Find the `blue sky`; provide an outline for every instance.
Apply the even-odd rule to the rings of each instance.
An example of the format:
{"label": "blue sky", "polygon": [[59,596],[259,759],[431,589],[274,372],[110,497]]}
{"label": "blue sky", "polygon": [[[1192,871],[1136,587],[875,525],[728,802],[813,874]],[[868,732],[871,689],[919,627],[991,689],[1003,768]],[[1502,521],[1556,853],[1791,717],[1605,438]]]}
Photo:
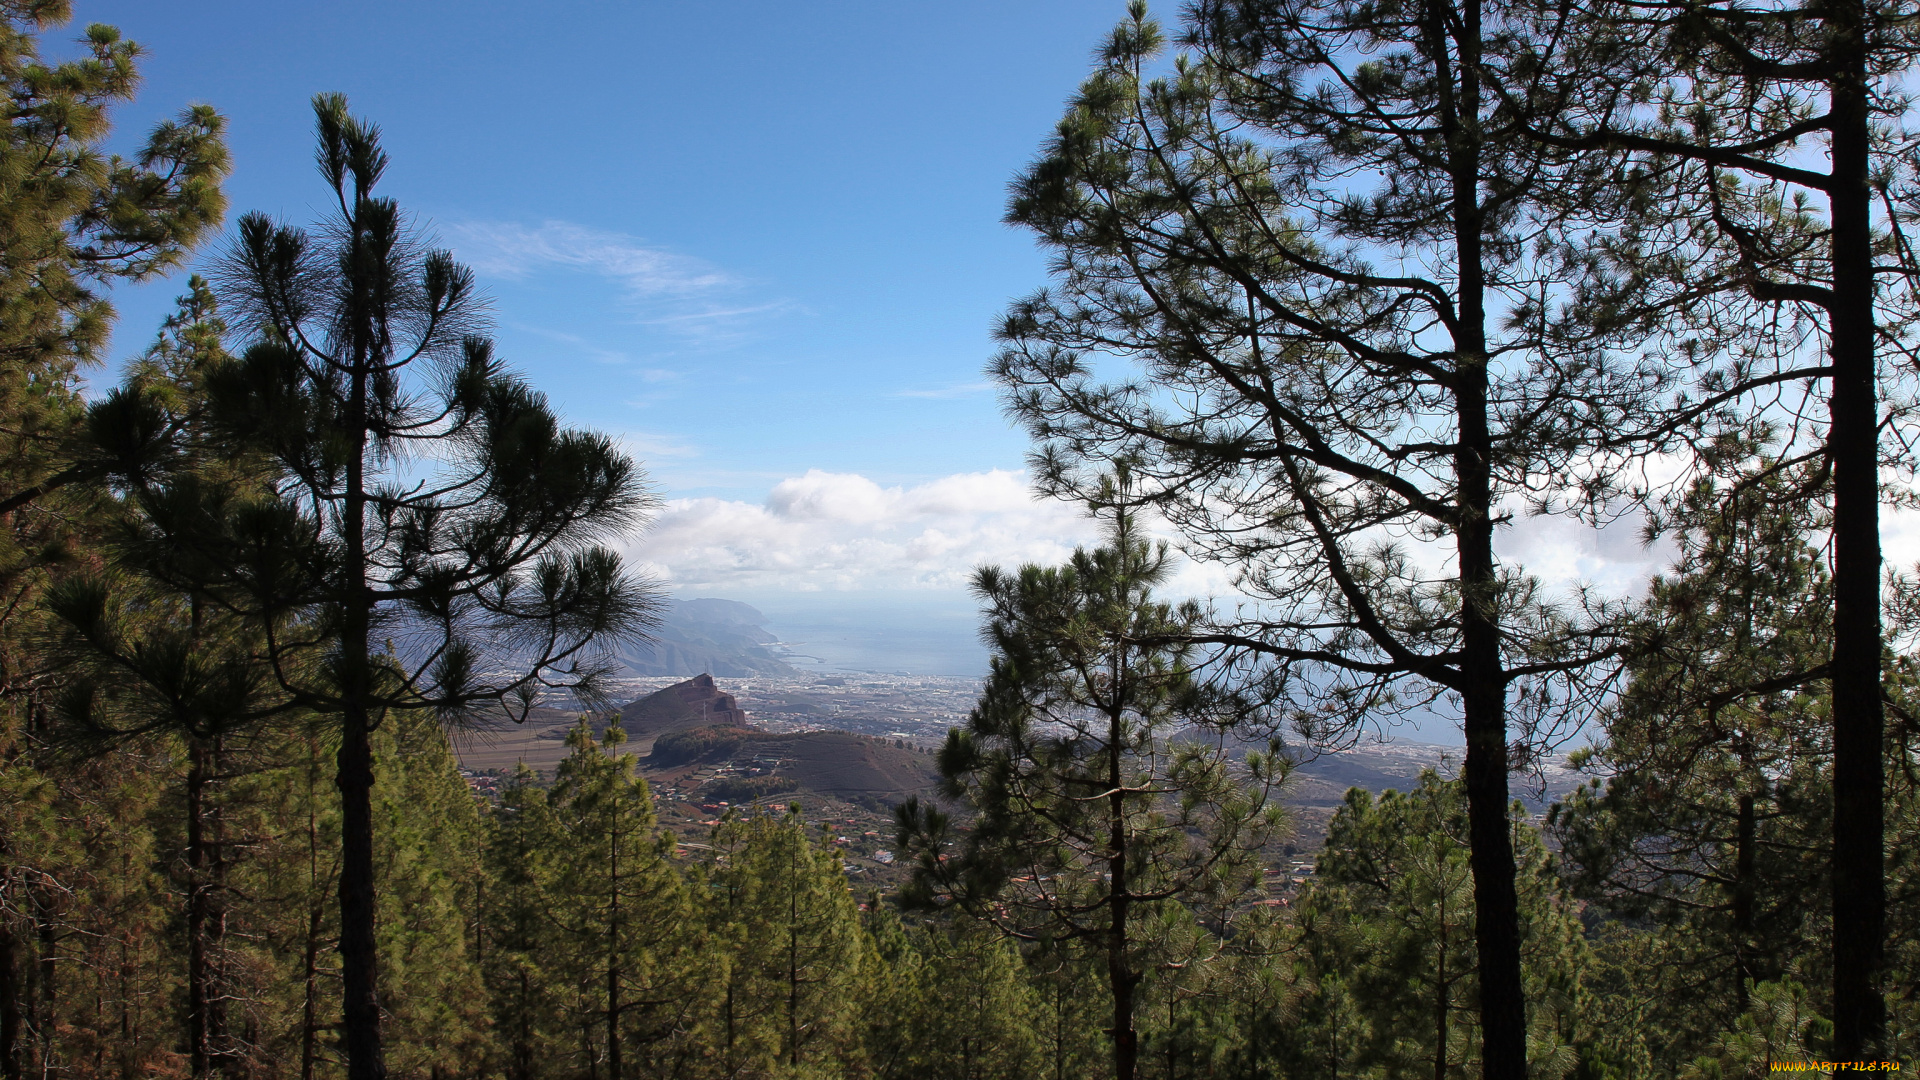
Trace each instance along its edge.
{"label": "blue sky", "polygon": [[[1019,463],[1024,441],[1002,421],[981,376],[993,318],[1009,298],[1042,282],[1044,263],[1026,237],[999,223],[1006,181],[1036,150],[1122,5],[1114,0],[1031,3],[338,3],[78,2],[73,30],[91,20],[113,23],[148,50],[141,100],[120,115],[127,137],[188,101],[209,101],[231,119],[233,207],[306,220],[324,200],[311,165],[310,95],[336,89],[384,129],[393,164],[384,188],[482,271],[504,351],[577,420],[634,437],[668,492],[756,498],[777,480],[813,469],[860,473],[888,485]],[[123,348],[141,342],[176,287],[166,283],[124,298]]]}
{"label": "blue sky", "polygon": [[[382,129],[393,162],[382,187],[476,270],[492,301],[500,350],[575,421],[619,437],[645,461],[667,505],[655,529],[626,545],[683,596],[720,596],[758,604],[795,626],[866,621],[946,635],[954,673],[982,667],[963,581],[976,564],[1057,560],[1092,531],[1073,508],[1033,500],[1021,469],[1026,439],[1005,421],[985,376],[993,323],[1008,301],[1045,283],[1046,261],[1027,236],[1001,223],[1007,181],[1037,152],[1124,6],[1123,0],[772,3],[216,2],[212,0],[75,0],[75,24],[53,36],[70,42],[88,21],[112,22],[147,50],[141,99],[118,114],[122,149],[188,102],[210,102],[230,119],[233,214],[259,209],[295,221],[313,221],[328,195],[312,168],[310,95],[338,90]],[[1632,540],[1597,541],[1547,522],[1505,546],[1551,579],[1640,579],[1648,561]],[[121,290],[120,359],[146,344],[182,282]],[[1176,587],[1205,596],[1229,591],[1225,573],[1188,565]]]}
{"label": "blue sky", "polygon": [[[992,353],[991,325],[1008,300],[1044,282],[1045,260],[1025,235],[1001,223],[1007,181],[1037,151],[1124,5],[1120,0],[928,3],[273,3],[75,0],[75,20],[48,49],[94,20],[114,24],[146,50],[140,100],[118,112],[118,145],[130,149],[153,123],[190,102],[210,102],[230,119],[232,216],[256,208],[293,221],[313,221],[328,196],[312,167],[310,95],[338,90],[381,128],[393,162],[382,187],[476,270],[492,301],[500,350],[575,421],[621,437],[644,460],[668,506],[657,531],[628,545],[685,595],[722,595],[799,613],[811,598],[845,616],[870,600],[875,619],[907,621],[918,607],[954,626],[959,667],[975,662],[961,582],[976,563],[1058,558],[1088,530],[1070,508],[1037,504],[1024,492],[1024,437],[1005,421],[981,371]],[[143,347],[181,287],[178,279],[120,291],[116,358]]]}

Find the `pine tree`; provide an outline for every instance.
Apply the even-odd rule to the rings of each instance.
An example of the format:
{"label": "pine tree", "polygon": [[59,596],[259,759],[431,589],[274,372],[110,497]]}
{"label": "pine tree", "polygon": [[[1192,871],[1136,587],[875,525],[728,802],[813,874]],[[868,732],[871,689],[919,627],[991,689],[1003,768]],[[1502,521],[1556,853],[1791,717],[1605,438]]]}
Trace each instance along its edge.
{"label": "pine tree", "polygon": [[394,1046],[390,1067],[402,1076],[477,1075],[488,1057],[487,1009],[470,915],[478,902],[484,829],[471,791],[461,776],[445,731],[429,714],[396,714],[374,734],[379,784],[376,788],[376,878],[379,900],[381,996]]}
{"label": "pine tree", "polygon": [[1270,898],[1252,912],[1240,915],[1232,937],[1219,943],[1226,964],[1211,972],[1205,992],[1188,1005],[1196,1029],[1212,1043],[1211,1075],[1238,1080],[1308,1072],[1284,1060],[1284,1051],[1297,1043],[1293,1032],[1304,1023],[1304,1002],[1320,987],[1299,968],[1300,944],[1294,933],[1294,913],[1283,898]]}
{"label": "pine tree", "polygon": [[549,803],[560,857],[550,890],[565,980],[571,984],[580,1046],[588,1074],[598,1075],[602,1062],[609,1080],[649,1073],[656,1057],[671,1060],[689,1037],[701,1000],[700,944],[685,883],[672,864],[673,837],[660,830],[646,782],[634,776],[635,756],[620,751],[626,737],[617,723],[609,724],[597,743],[584,718],[568,735],[569,756],[559,765]]}
{"label": "pine tree", "polygon": [[[1324,1030],[1306,1033],[1305,1041],[1339,1048],[1326,1070],[1333,1075],[1454,1077],[1475,1075],[1485,1067],[1477,1049],[1479,966],[1473,939],[1474,917],[1464,785],[1426,772],[1407,794],[1390,790],[1377,799],[1362,789],[1352,789],[1334,819],[1310,884],[1301,897],[1300,933],[1308,936],[1316,975],[1335,980],[1337,991],[1323,1014]],[[1578,981],[1585,966],[1581,926],[1561,894],[1556,872],[1536,831],[1516,823],[1517,849],[1521,854],[1520,924],[1529,1009],[1529,1056],[1546,1075],[1564,1075],[1576,1062],[1575,1042],[1591,1035],[1578,1021]]]}
{"label": "pine tree", "polygon": [[1255,1077],[1271,1075],[1281,1067],[1270,1046],[1276,1035],[1297,1022],[1298,1003],[1312,980],[1301,978],[1292,966],[1297,948],[1285,902],[1256,892],[1220,908],[1182,905],[1161,907],[1146,932],[1158,961],[1147,971],[1141,989],[1142,1075],[1170,1077]]}
{"label": "pine tree", "polygon": [[1007,939],[972,920],[959,920],[950,932],[929,934],[926,940],[928,1003],[941,1021],[921,1075],[942,1080],[979,1080],[990,1077],[1036,1076],[1040,1050],[1031,1028],[1035,1004],[1018,952]]}
{"label": "pine tree", "polygon": [[1016,576],[987,567],[976,574],[975,590],[985,604],[994,652],[986,688],[965,729],[952,730],[939,756],[944,793],[977,815],[964,835],[955,835],[947,814],[914,798],[900,808],[902,844],[917,859],[907,898],[920,907],[955,905],[1021,940],[1079,942],[1103,956],[1112,1013],[1110,1031],[1116,1080],[1132,1080],[1137,1064],[1136,1000],[1147,957],[1139,923],[1155,905],[1222,895],[1232,900],[1251,888],[1256,854],[1280,824],[1280,807],[1269,799],[1286,773],[1274,756],[1255,753],[1235,763],[1216,736],[1244,717],[1197,682],[1191,669],[1199,607],[1155,602],[1150,591],[1167,575],[1167,550],[1140,537],[1132,512],[1113,507],[1104,544],[1059,568],[1023,567]]}
{"label": "pine tree", "polygon": [[556,974],[555,875],[565,850],[558,842],[559,832],[545,793],[523,762],[502,792],[500,803],[488,816],[485,891],[480,908],[483,938],[482,973],[490,990],[497,1055],[507,1080],[532,1080],[552,1074],[548,1066],[564,1056],[566,1028]]}
{"label": "pine tree", "polygon": [[63,1003],[39,1050],[41,1069],[130,1076],[141,1070],[170,1071],[178,1068],[176,1012],[184,973],[177,940],[167,930],[180,905],[168,883],[171,804],[168,787],[178,770],[165,751],[150,747],[125,750],[76,764],[64,777],[61,811],[77,862],[60,881],[71,901],[56,917],[56,965],[43,965],[49,999]]}
{"label": "pine tree", "polygon": [[1388,1073],[1423,1074],[1439,1080],[1464,1073],[1471,1057],[1469,1009],[1476,965],[1472,944],[1471,877],[1463,835],[1455,830],[1461,816],[1457,787],[1424,775],[1420,790],[1408,797],[1389,791],[1377,803],[1362,789],[1351,790],[1333,824],[1307,902],[1325,906],[1334,924],[1346,924],[1339,945],[1347,988],[1361,1008],[1368,1027],[1353,1056],[1358,1067],[1384,1068]]}
{"label": "pine tree", "polygon": [[1633,0],[1596,0],[1567,6],[1568,26],[1611,52],[1614,61],[1600,70],[1549,75],[1574,91],[1556,114],[1541,117],[1533,136],[1553,146],[1633,151],[1635,180],[1648,188],[1623,243],[1608,250],[1614,273],[1639,287],[1658,282],[1659,301],[1601,311],[1657,334],[1656,351],[1671,348],[1713,365],[1700,394],[1677,410],[1683,421],[1732,409],[1736,426],[1791,433],[1796,444],[1777,448],[1783,458],[1823,460],[1830,482],[1818,494],[1831,500],[1834,808],[1830,881],[1836,1056],[1850,1060],[1870,1058],[1884,1026],[1883,970],[1887,906],[1884,778],[1881,468],[1892,457],[1911,469],[1910,434],[1882,435],[1910,423],[1911,376],[1894,357],[1910,352],[1918,262],[1910,239],[1915,140],[1903,121],[1920,44],[1905,6],[1862,0],[1676,8]]}
{"label": "pine tree", "polygon": [[[1209,636],[1247,665],[1246,682],[1292,710],[1303,736],[1336,749],[1400,710],[1446,701],[1464,725],[1487,1076],[1522,1080],[1527,1070],[1514,856],[1507,833],[1508,775],[1583,714],[1565,701],[1598,692],[1598,669],[1612,652],[1611,612],[1555,604],[1494,547],[1511,507],[1584,513],[1616,488],[1615,457],[1640,450],[1625,439],[1666,387],[1666,371],[1631,354],[1632,342],[1568,317],[1567,297],[1583,292],[1582,258],[1619,196],[1608,161],[1541,144],[1529,132],[1561,104],[1539,88],[1538,67],[1579,72],[1583,45],[1545,6],[1440,0],[1407,3],[1206,0],[1188,8],[1187,53],[1155,77],[1167,39],[1140,2],[1131,6],[1038,162],[1016,180],[1008,218],[1033,230],[1054,257],[1054,285],[1012,306],[994,372],[1036,444],[1032,463],[1049,492],[1079,498],[1113,462],[1125,462],[1195,555],[1228,565],[1250,602]],[[1137,375],[1115,372],[1112,358],[1137,364]]]}
{"label": "pine tree", "polygon": [[[1737,456],[1724,475],[1694,485],[1675,517],[1681,554],[1670,573],[1655,579],[1636,620],[1626,688],[1605,716],[1605,738],[1575,759],[1596,777],[1554,811],[1552,822],[1574,888],[1599,910],[1649,938],[1660,959],[1655,976],[1640,980],[1648,999],[1641,1029],[1659,1060],[1690,1061],[1747,1015],[1754,986],[1789,979],[1812,990],[1806,1004],[1823,1013],[1832,1001],[1823,991],[1833,980],[1828,914],[1806,899],[1825,892],[1835,818],[1830,666],[1833,609],[1827,557],[1815,541],[1825,519],[1801,497],[1811,478],[1772,459]],[[1912,833],[1913,749],[1900,724],[1887,739],[1886,830],[1894,853]],[[1891,943],[1910,940],[1913,899],[1896,883],[1886,925]],[[1897,716],[1908,694],[1902,679],[1890,677],[1884,690]],[[1907,864],[1897,856],[1889,861],[1889,881],[1903,882]],[[1886,669],[1900,674],[1911,661],[1894,655]],[[1640,946],[1618,941],[1611,948],[1630,954]]]}
{"label": "pine tree", "polygon": [[1036,1074],[1054,1080],[1091,1080],[1111,1071],[1112,1039],[1103,1029],[1111,1010],[1103,959],[1074,943],[1049,942],[1024,947],[1029,980],[1039,1000],[1034,1023],[1041,1046],[1042,1066]]}
{"label": "pine tree", "polygon": [[[593,696],[602,670],[594,639],[639,631],[649,621],[650,595],[596,539],[632,523],[648,503],[637,469],[604,438],[562,428],[539,394],[504,370],[477,329],[473,276],[443,252],[421,250],[393,201],[372,194],[387,162],[374,128],[348,115],[344,97],[317,97],[320,168],[335,198],[336,215],[318,236],[253,213],[245,217],[225,275],[232,316],[255,343],[207,375],[210,421],[236,453],[259,454],[275,467],[275,491],[174,520],[180,584],[215,595],[267,642],[265,667],[287,704],[333,719],[339,726],[337,784],[343,797],[339,887],[344,1039],[353,1080],[384,1076],[376,918],[373,734],[389,714],[417,709],[450,719],[508,705],[517,719],[549,687]],[[431,443],[437,468],[422,478],[406,471],[414,449]],[[126,477],[168,491],[166,474]]]}
{"label": "pine tree", "polygon": [[[113,309],[99,289],[117,282],[146,281],[181,264],[220,224],[227,204],[220,185],[230,169],[222,119],[210,106],[195,106],[156,126],[134,161],[105,153],[115,106],[132,100],[139,81],[137,45],[102,23],[86,28],[87,57],[51,65],[39,58],[38,36],[71,18],[68,0],[19,0],[0,9],[0,77],[8,88],[6,136],[0,143],[0,380],[0,415],[7,418],[0,450],[0,513],[10,515],[76,480],[103,474],[99,462],[75,458],[77,429],[83,410],[74,377],[77,367],[97,361],[112,325]],[[27,549],[7,552],[10,567]]]}
{"label": "pine tree", "polygon": [[714,847],[727,861],[715,865],[711,884],[726,900],[715,908],[714,939],[727,949],[728,976],[719,1027],[725,1075],[753,1071],[852,1068],[859,1044],[854,1009],[866,940],[836,852],[812,837],[796,803],[783,815],[724,821],[716,830]]}
{"label": "pine tree", "polygon": [[[15,377],[37,369],[60,374],[96,357],[111,325],[112,308],[93,288],[119,280],[141,280],[176,266],[220,223],[226,204],[219,184],[229,170],[221,119],[210,107],[196,106],[155,128],[135,161],[104,153],[113,107],[132,100],[138,83],[138,47],[109,26],[95,23],[86,29],[87,57],[50,66],[38,56],[38,35],[71,19],[68,0],[18,0],[0,11],[0,76],[9,88],[5,141],[0,143],[0,269],[0,362]],[[8,406],[18,406],[26,383],[11,383]],[[71,390],[56,376],[54,387]]]}
{"label": "pine tree", "polygon": [[225,206],[220,184],[229,170],[221,116],[202,105],[155,127],[134,161],[106,153],[115,107],[132,99],[138,82],[138,48],[105,24],[87,28],[84,57],[52,64],[39,57],[40,36],[71,18],[66,0],[22,0],[0,6],[0,78],[7,85],[5,134],[0,139],[0,520],[0,582],[10,599],[0,617],[0,754],[6,762],[7,812],[0,815],[0,1075],[12,1078],[41,1063],[26,1060],[47,1048],[41,1036],[52,958],[40,954],[48,907],[35,892],[62,887],[54,875],[65,862],[47,845],[58,833],[42,833],[56,783],[38,774],[47,700],[58,688],[58,666],[35,645],[42,615],[37,596],[52,577],[74,564],[100,525],[98,493],[75,482],[102,474],[107,466],[85,443],[88,414],[77,382],[77,369],[98,359],[113,319],[103,288],[118,282],[147,280],[178,265],[217,228]]}
{"label": "pine tree", "polygon": [[179,777],[184,803],[183,853],[178,867],[185,901],[188,1071],[197,1078],[238,1070],[246,1056],[227,1026],[228,1003],[238,997],[227,981],[231,964],[226,937],[230,867],[243,844],[229,835],[224,792],[234,777],[250,768],[247,742],[265,722],[288,718],[294,703],[271,682],[262,635],[217,592],[198,587],[178,569],[181,523],[268,488],[270,478],[258,462],[225,456],[210,446],[203,418],[206,373],[227,359],[221,340],[225,329],[208,286],[196,274],[156,343],[134,366],[118,400],[96,408],[96,422],[119,412],[115,405],[137,401],[167,435],[169,484],[159,489],[136,483],[118,504],[119,524],[103,538],[109,568],[75,573],[52,587],[43,603],[61,628],[67,687],[56,704],[58,742],[85,752],[137,742],[174,742],[186,766]]}
{"label": "pine tree", "polygon": [[921,1075],[928,1041],[934,1037],[944,1014],[934,1003],[931,973],[918,933],[909,931],[895,907],[882,901],[877,891],[860,905],[862,924],[869,946],[865,953],[866,968],[861,977],[861,1011],[867,1018],[863,1033],[863,1054],[876,1080],[896,1080]]}
{"label": "pine tree", "polygon": [[908,931],[891,908],[876,902],[865,917],[872,948],[868,954],[867,999],[862,1011],[867,1018],[867,1063],[877,1080],[972,1080],[1043,1075],[1040,1040],[1035,1029],[1039,998],[1018,952],[1008,940],[974,920],[960,918],[949,927],[929,926]]}
{"label": "pine tree", "polygon": [[1687,1011],[1704,1021],[1709,1001],[1734,1014],[1744,1011],[1747,986],[1781,977],[1818,928],[1804,899],[1826,885],[1817,854],[1827,845],[1832,816],[1818,804],[1831,795],[1826,774],[1830,743],[1822,689],[1831,623],[1830,576],[1805,535],[1814,524],[1785,495],[1786,482],[1762,480],[1751,487],[1736,478],[1731,496],[1723,485],[1702,481],[1689,496],[1688,526],[1679,533],[1682,555],[1672,574],[1655,579],[1645,605],[1628,671],[1632,682],[1607,717],[1605,741],[1578,760],[1608,780],[1582,791],[1556,812],[1557,827],[1582,891],[1624,916],[1676,929],[1677,963],[1699,969]]}
{"label": "pine tree", "polygon": [[329,726],[316,719],[290,734],[278,748],[273,767],[242,780],[249,803],[257,807],[268,839],[236,871],[235,888],[253,899],[244,910],[250,936],[259,942],[256,962],[264,972],[263,1016],[255,1026],[262,1059],[276,1065],[280,1075],[312,1080],[337,1060],[337,1014],[329,1003],[337,999],[339,915],[335,901],[340,869],[341,809],[331,781]]}

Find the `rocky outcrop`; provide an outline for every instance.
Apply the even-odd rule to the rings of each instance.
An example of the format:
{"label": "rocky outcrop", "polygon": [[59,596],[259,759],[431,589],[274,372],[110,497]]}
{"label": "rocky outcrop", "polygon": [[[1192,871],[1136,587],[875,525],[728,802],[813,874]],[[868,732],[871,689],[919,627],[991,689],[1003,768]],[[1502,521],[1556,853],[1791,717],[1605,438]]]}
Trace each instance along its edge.
{"label": "rocky outcrop", "polygon": [[701,674],[691,679],[672,685],[627,705],[621,711],[621,727],[631,736],[650,734],[681,728],[716,725],[747,727],[747,713],[738,707],[735,697],[719,690],[710,674]]}

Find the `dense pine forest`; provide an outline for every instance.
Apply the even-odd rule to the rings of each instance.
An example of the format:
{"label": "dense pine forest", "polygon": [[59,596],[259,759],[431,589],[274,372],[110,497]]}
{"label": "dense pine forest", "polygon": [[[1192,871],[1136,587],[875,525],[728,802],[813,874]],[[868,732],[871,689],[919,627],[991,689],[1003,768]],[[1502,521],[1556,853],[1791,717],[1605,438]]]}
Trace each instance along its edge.
{"label": "dense pine forest", "polygon": [[[1048,286],[1011,304],[991,367],[1043,494],[1082,505],[1102,535],[1060,566],[980,567],[973,584],[991,657],[976,708],[938,751],[940,785],[895,807],[903,886],[853,887],[826,824],[783,792],[724,812],[701,844],[663,829],[608,687],[616,649],[656,626],[664,594],[616,553],[659,500],[615,440],[568,424],[490,340],[481,283],[379,187],[393,147],[337,93],[314,96],[315,221],[227,214],[225,121],[214,105],[187,107],[126,157],[106,150],[144,54],[110,26],[88,26],[68,61],[68,0],[0,0],[0,75],[10,91],[0,187],[0,1077],[981,1078],[1727,1078],[1779,1072],[1920,1069],[1920,572],[1882,559],[1882,529],[1912,510],[1919,147],[1908,127],[1920,14],[1880,0],[1697,4],[1623,0],[1196,0],[1163,25],[1134,0],[1008,205],[1052,261]],[[1436,714],[1461,724],[1465,762],[1387,793],[1349,792],[1301,889],[1275,895],[1293,765]],[[1526,514],[1631,531],[1676,552],[1670,569],[1629,595],[1557,594],[1498,552],[1501,531]],[[478,798],[457,768],[458,741],[539,708],[577,711],[563,762]],[[112,289],[176,273],[177,312],[160,327],[116,326]],[[1239,598],[1205,604],[1169,590],[1175,554],[1229,569]],[[1570,762],[1583,786],[1537,815],[1515,798],[1549,761]],[[131,360],[106,354],[113,333],[151,342]]]}

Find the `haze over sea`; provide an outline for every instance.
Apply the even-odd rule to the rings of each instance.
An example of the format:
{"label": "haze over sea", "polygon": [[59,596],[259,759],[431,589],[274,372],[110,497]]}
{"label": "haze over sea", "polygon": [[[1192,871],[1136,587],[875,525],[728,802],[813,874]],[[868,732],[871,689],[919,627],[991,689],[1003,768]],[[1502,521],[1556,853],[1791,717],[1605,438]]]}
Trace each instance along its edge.
{"label": "haze over sea", "polygon": [[[980,614],[969,598],[955,593],[887,596],[862,593],[806,593],[742,598],[766,616],[765,628],[779,637],[785,660],[803,672],[831,675],[863,673],[979,679],[986,673],[989,652],[979,636]],[[1465,745],[1457,724],[1447,715],[1423,715],[1405,720],[1390,731],[1391,738],[1447,746]]]}
{"label": "haze over sea", "polygon": [[827,594],[805,594],[789,599],[778,598],[754,602],[768,617],[768,627],[789,651],[788,662],[807,671],[813,669],[965,677],[980,677],[986,672],[988,652],[978,637],[978,614],[962,599],[925,600],[908,598],[877,603]]}

